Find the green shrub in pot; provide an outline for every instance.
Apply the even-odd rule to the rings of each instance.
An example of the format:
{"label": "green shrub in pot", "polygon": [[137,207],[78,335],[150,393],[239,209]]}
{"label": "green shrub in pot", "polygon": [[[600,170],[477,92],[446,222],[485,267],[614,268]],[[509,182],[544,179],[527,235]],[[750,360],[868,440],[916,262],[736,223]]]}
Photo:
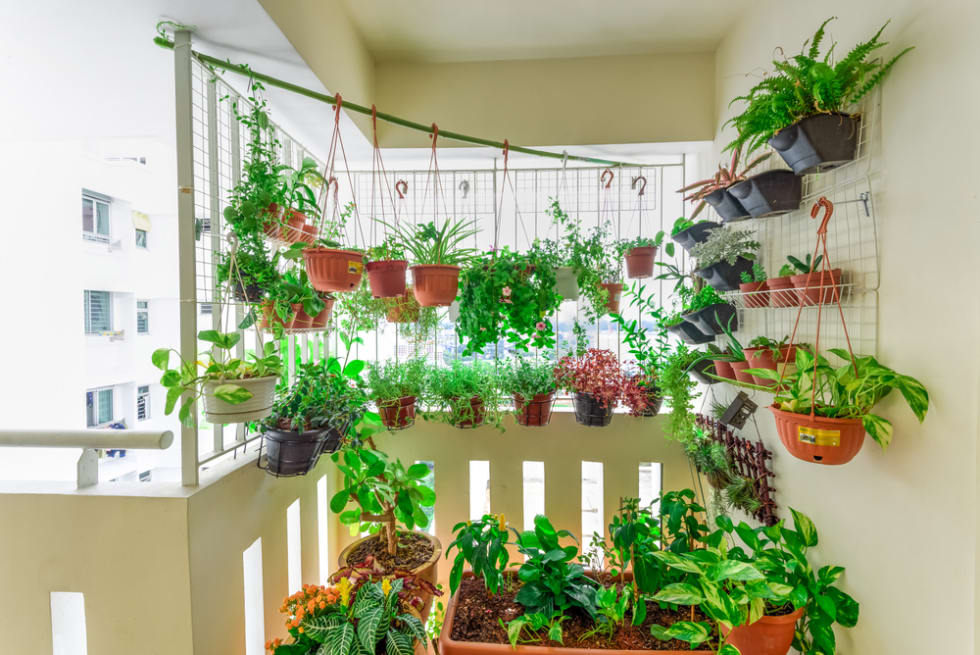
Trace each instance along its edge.
{"label": "green shrub in pot", "polygon": [[425,399],[427,407],[422,414],[426,420],[445,422],[458,427],[474,427],[486,423],[502,430],[501,419],[498,376],[492,364],[479,360],[472,361],[452,360],[447,366],[431,369],[427,378]]}

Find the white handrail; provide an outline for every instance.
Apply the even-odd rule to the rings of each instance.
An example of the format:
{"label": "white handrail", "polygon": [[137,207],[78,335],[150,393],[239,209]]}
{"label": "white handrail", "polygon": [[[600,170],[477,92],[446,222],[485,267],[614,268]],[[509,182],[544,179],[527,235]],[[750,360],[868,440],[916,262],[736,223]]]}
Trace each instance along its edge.
{"label": "white handrail", "polygon": [[113,449],[146,449],[161,450],[169,448],[174,438],[173,432],[169,430],[87,429],[63,430],[32,429],[22,430],[0,430],[0,446],[26,447],[74,448]]}

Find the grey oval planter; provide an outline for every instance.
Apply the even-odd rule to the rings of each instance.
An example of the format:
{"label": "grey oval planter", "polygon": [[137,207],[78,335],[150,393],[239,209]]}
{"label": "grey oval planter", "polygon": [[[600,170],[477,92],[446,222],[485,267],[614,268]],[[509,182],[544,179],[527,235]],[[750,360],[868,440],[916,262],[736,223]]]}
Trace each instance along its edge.
{"label": "grey oval planter", "polygon": [[713,222],[704,222],[702,223],[697,223],[691,227],[681,231],[670,238],[688,251],[696,244],[704,242],[712,230],[721,226]]}
{"label": "grey oval planter", "polygon": [[703,278],[711,286],[717,290],[724,291],[738,290],[742,272],[750,273],[752,269],[752,261],[740,256],[733,265],[725,261],[718,262],[710,266],[695,270],[694,273]]}
{"label": "grey oval planter", "polygon": [[738,329],[738,319],[735,307],[728,303],[716,303],[691,314],[685,315],[685,320],[693,323],[702,333],[716,335],[724,333],[724,328],[730,324],[732,332]]}
{"label": "grey oval planter", "polygon": [[747,218],[751,215],[732,194],[731,194],[727,188],[717,190],[708,195],[704,198],[707,203],[712,206],[718,215],[726,222],[735,221],[743,218]]}
{"label": "grey oval planter", "polygon": [[753,217],[772,216],[792,211],[799,208],[802,196],[802,179],[792,171],[786,170],[775,170],[762,173],[734,185],[729,189],[732,194]]}
{"label": "grey oval planter", "polygon": [[679,324],[667,327],[668,332],[678,337],[688,344],[700,344],[709,342],[713,340],[714,336],[710,334],[705,334],[693,323],[685,320]]}
{"label": "grey oval planter", "polygon": [[769,144],[775,149],[796,174],[801,175],[820,172],[834,168],[853,160],[856,153],[860,120],[846,114],[834,113],[809,116],[781,130],[769,140]]}

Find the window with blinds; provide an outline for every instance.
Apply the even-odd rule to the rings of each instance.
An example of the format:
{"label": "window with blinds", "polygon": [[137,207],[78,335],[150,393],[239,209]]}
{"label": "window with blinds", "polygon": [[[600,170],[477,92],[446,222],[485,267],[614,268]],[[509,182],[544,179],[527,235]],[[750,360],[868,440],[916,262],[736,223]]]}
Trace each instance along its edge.
{"label": "window with blinds", "polygon": [[150,390],[149,385],[142,385],[138,387],[137,400],[137,420],[145,420],[150,418]]}
{"label": "window with blinds", "polygon": [[83,238],[103,242],[108,242],[110,237],[110,206],[108,201],[83,194],[82,199],[82,216]]}
{"label": "window with blinds", "polygon": [[144,300],[139,300],[136,302],[137,308],[137,334],[149,334],[149,312],[148,301]]}
{"label": "window with blinds", "polygon": [[84,290],[85,333],[95,334],[112,331],[111,300],[111,292],[103,291]]}
{"label": "window with blinds", "polygon": [[107,424],[112,422],[114,417],[113,404],[113,389],[111,387],[86,391],[86,401],[87,427],[94,427]]}

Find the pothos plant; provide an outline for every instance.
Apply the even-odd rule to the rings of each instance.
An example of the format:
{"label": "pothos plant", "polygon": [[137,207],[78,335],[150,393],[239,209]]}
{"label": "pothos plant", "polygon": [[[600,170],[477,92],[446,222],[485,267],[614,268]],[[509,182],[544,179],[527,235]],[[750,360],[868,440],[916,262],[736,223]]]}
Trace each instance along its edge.
{"label": "pothos plant", "polygon": [[[159,383],[167,389],[165,414],[170,415],[183,396],[177,416],[185,424],[192,424],[191,411],[195,403],[203,394],[205,384],[211,382],[218,383],[214,390],[216,397],[234,406],[253,398],[253,393],[235,382],[246,379],[280,375],[281,363],[275,342],[266,343],[262,357],[249,352],[247,360],[228,356],[241,337],[240,333],[222,333],[215,330],[205,330],[198,333],[198,339],[213,344],[204,354],[204,361],[187,362],[173,348],[161,348],[154,351],[151,357],[152,364],[164,372]],[[175,354],[179,363],[177,368],[169,368],[171,353]]]}
{"label": "pothos plant", "polygon": [[456,332],[465,343],[464,356],[482,352],[486,346],[504,339],[519,350],[527,352],[530,347],[552,349],[555,344],[554,330],[549,317],[560,307],[561,297],[555,293],[556,276],[539,249],[533,247],[525,255],[505,247],[473,259],[460,274],[459,316],[456,322]]}

